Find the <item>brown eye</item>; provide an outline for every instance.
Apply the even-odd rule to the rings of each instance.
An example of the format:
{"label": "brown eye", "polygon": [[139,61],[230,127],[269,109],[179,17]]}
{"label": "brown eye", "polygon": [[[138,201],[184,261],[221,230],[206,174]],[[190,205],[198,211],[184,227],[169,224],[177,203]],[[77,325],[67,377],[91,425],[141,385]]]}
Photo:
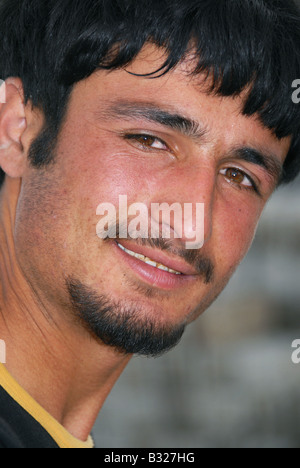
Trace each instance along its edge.
{"label": "brown eye", "polygon": [[245,178],[245,175],[240,171],[233,169],[228,169],[226,172],[226,174],[227,178],[235,182],[235,183],[242,184]]}
{"label": "brown eye", "polygon": [[227,180],[228,180],[239,186],[242,186],[250,188],[254,186],[253,182],[252,181],[249,176],[248,176],[242,171],[236,168],[228,168],[221,170],[221,174],[225,176]]}
{"label": "brown eye", "polygon": [[137,138],[134,139],[141,144],[150,147],[152,147],[156,140],[156,138],[149,136],[143,135],[135,137]]}
{"label": "brown eye", "polygon": [[130,135],[125,135],[124,137],[136,146],[140,147],[142,149],[153,150],[151,149],[162,150],[167,150],[169,149],[166,143],[162,140],[161,139],[151,135],[143,134],[128,134]]}

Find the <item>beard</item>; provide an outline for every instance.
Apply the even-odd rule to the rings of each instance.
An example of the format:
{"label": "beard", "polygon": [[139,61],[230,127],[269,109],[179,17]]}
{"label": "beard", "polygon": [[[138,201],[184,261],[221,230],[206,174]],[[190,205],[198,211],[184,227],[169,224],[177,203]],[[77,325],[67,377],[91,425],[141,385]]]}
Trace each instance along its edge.
{"label": "beard", "polygon": [[105,295],[99,295],[91,288],[72,278],[67,278],[66,285],[73,310],[80,321],[94,338],[124,354],[133,354],[151,357],[158,357],[176,346],[179,342],[185,330],[187,324],[183,323],[177,326],[168,327],[151,320],[144,317],[140,306],[137,304],[129,306],[121,301],[115,302]]}
{"label": "beard", "polygon": [[[65,279],[69,298],[76,316],[92,335],[106,345],[114,348],[123,353],[152,357],[158,357],[175,347],[181,339],[188,324],[188,316],[182,323],[175,325],[166,325],[153,318],[146,317],[142,302],[128,303],[121,299],[113,300],[105,293],[99,294],[91,288],[74,278],[69,276]],[[138,244],[148,246],[172,253],[184,259],[188,264],[192,265],[205,284],[211,284],[214,279],[214,266],[211,260],[197,250],[188,250],[174,246],[174,241],[161,238],[152,239],[150,236],[146,238],[141,237],[134,240]],[[148,288],[136,287],[134,288],[148,298],[155,297],[156,293]],[[118,240],[120,229],[120,222],[116,224],[116,237]],[[109,238],[103,241],[108,242]]]}

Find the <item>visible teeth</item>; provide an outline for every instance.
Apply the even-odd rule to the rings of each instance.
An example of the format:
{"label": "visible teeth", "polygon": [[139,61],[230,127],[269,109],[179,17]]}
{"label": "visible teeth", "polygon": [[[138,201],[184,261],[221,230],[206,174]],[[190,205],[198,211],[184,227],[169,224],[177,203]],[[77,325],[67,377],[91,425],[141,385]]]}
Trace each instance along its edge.
{"label": "visible teeth", "polygon": [[161,270],[169,272],[177,275],[181,275],[181,273],[169,268],[164,265],[160,263],[158,263],[149,258],[142,255],[129,250],[124,247],[118,243],[118,247],[120,248],[128,254],[144,262],[149,265],[157,268]]}
{"label": "visible teeth", "polygon": [[157,266],[156,262],[152,261],[147,257],[146,258],[144,261],[146,261],[144,262],[151,266],[155,267]]}

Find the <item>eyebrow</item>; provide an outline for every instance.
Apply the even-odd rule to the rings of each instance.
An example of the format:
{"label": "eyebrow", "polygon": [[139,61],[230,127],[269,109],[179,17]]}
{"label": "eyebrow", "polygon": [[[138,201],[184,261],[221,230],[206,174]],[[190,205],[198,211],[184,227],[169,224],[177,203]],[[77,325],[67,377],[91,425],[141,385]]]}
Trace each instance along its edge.
{"label": "eyebrow", "polygon": [[182,134],[196,140],[203,141],[203,139],[208,132],[207,128],[191,118],[184,116],[172,111],[162,109],[152,104],[144,103],[134,103],[125,101],[117,103],[111,106],[105,113],[106,116],[114,117],[121,117],[124,119],[142,119],[165,126]]}
{"label": "eyebrow", "polygon": [[233,155],[235,159],[244,161],[253,164],[257,165],[265,169],[271,179],[275,181],[276,188],[280,182],[281,178],[283,174],[283,164],[279,161],[277,156],[270,153],[268,153],[249,147],[243,147],[241,148],[237,148],[233,151]]}
{"label": "eyebrow", "polygon": [[[105,111],[105,117],[117,118],[121,118],[130,120],[135,119],[142,119],[165,126],[182,134],[194,140],[198,143],[202,143],[208,133],[208,128],[199,122],[194,120],[189,117],[181,115],[175,112],[163,109],[151,103],[126,101],[120,101],[110,106]],[[283,165],[274,154],[254,148],[248,147],[235,148],[230,154],[236,159],[260,166],[267,172],[271,180],[275,181],[275,187],[279,185],[283,172]]]}

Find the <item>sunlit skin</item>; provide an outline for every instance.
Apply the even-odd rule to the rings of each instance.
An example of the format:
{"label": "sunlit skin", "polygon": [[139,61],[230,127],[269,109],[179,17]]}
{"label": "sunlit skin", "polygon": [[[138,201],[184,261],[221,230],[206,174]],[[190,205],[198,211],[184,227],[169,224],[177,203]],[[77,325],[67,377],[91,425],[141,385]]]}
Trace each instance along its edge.
{"label": "sunlit skin", "polygon": [[[141,314],[159,325],[173,326],[194,321],[221,292],[250,247],[264,206],[278,183],[276,176],[259,165],[236,158],[236,148],[250,147],[273,158],[273,167],[282,166],[290,145],[290,138],[279,140],[254,117],[246,117],[241,114],[243,97],[223,98],[206,94],[200,78],[185,75],[188,65],[184,63],[165,76],[155,79],[145,79],[129,73],[146,73],[160,68],[162,52],[148,46],[128,69],[108,73],[100,71],[75,86],[56,148],[56,163],[42,170],[31,167],[27,159],[30,144],[42,128],[43,116],[40,112],[23,105],[21,81],[14,79],[7,84],[7,103],[2,106],[0,116],[0,164],[7,176],[0,194],[0,280],[0,338],[7,342],[7,368],[31,395],[76,437],[86,440],[104,400],[131,357],[99,343],[72,315],[64,279],[71,275],[100,294],[104,291],[112,300],[121,300],[128,305],[139,305]],[[148,206],[152,203],[205,203],[205,243],[201,253],[214,264],[214,280],[207,285],[197,274],[183,285],[166,290],[142,278],[126,259],[113,241],[103,241],[96,236],[97,206],[102,202],[113,203],[117,208],[120,194],[128,195],[128,204],[139,202]],[[124,104],[143,109],[154,108],[184,117],[199,123],[199,136],[185,135],[178,130],[146,119],[140,114],[125,117],[113,111]],[[130,240],[123,244],[135,252],[135,241]]]}

